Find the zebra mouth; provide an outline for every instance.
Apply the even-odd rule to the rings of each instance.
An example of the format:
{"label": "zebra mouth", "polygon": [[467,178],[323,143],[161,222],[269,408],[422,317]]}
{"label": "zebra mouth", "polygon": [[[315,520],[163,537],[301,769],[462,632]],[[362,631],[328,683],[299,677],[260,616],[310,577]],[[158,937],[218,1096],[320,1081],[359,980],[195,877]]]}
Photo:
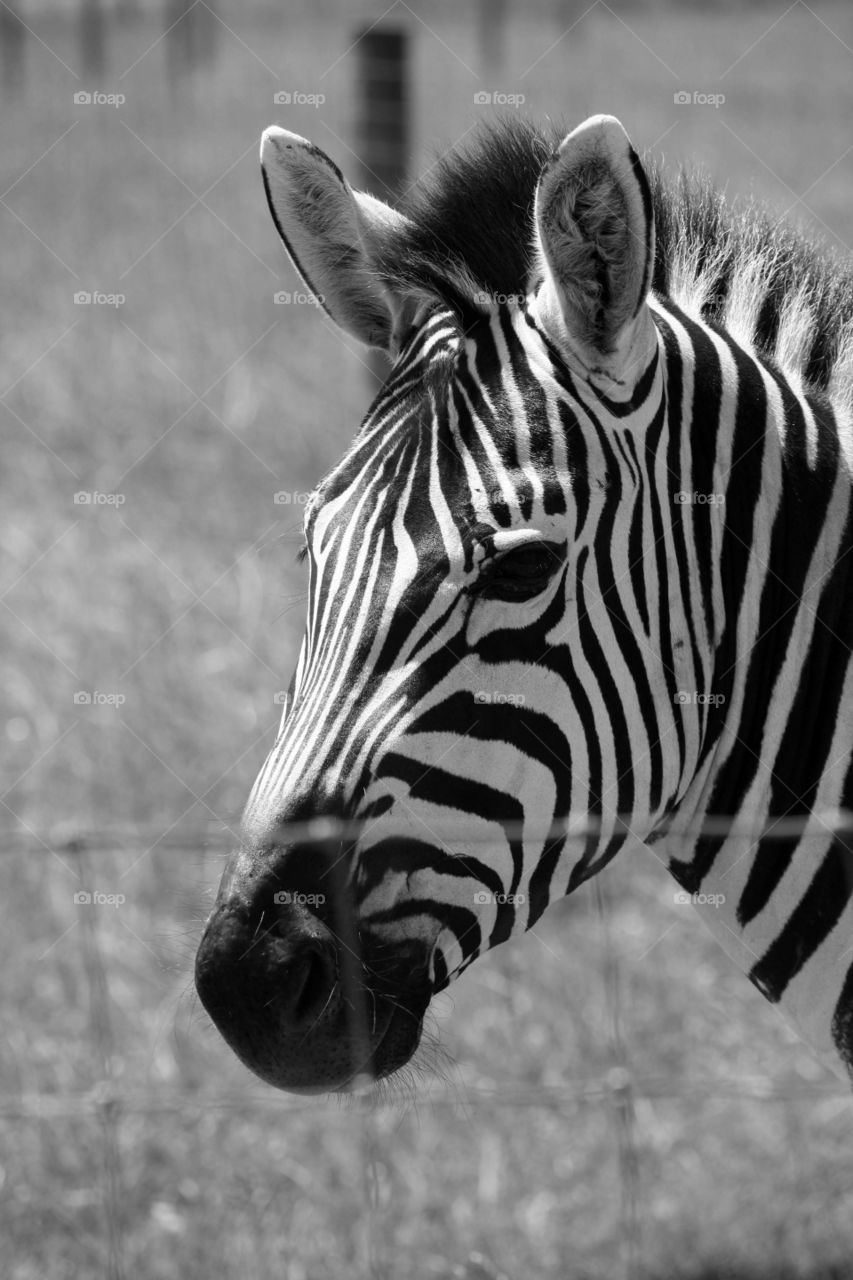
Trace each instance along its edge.
{"label": "zebra mouth", "polygon": [[330,1091],[341,1094],[354,1094],[368,1091],[378,1081],[388,1078],[407,1064],[419,1046],[423,1022],[423,1012],[419,1016],[400,1006],[394,1005],[388,1009],[385,1024],[362,1067],[342,1083],[332,1087]]}
{"label": "zebra mouth", "polygon": [[228,1043],[243,1063],[264,1082],[282,1090],[303,1095],[361,1093],[405,1066],[417,1049],[420,1042],[425,1007],[420,1011],[397,1002],[382,1002],[370,1027],[354,1027],[351,1012],[342,1001],[333,997],[338,1007],[298,1041],[277,1018],[267,1016],[263,1021],[224,1017],[222,1009],[208,1004],[208,1010]]}

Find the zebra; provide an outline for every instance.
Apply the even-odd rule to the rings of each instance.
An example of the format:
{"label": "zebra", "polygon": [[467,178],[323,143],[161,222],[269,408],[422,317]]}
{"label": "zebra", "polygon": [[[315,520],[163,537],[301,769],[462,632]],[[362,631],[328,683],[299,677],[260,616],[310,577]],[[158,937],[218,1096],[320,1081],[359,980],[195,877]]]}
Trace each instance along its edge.
{"label": "zebra", "polygon": [[853,852],[831,816],[853,802],[853,593],[849,589],[853,447],[853,275],[841,259],[753,205],[733,211],[707,179],[640,160],[619,120],[601,114],[566,133],[522,120],[489,122],[468,145],[450,150],[397,208],[353,188],[321,148],[275,125],[262,135],[262,176],[273,221],[298,272],[339,329],[391,357],[388,375],[347,451],[311,496],[303,521],[309,584],[306,630],[276,741],[246,803],[240,845],[229,861],[197,952],[196,985],[203,1004],[240,1059],[267,1083],[298,1093],[353,1091],[394,1073],[416,1054],[429,1001],[486,950],[533,926],[548,906],[600,872],[621,850],[650,845],[733,959],[844,1080],[853,1077]]}

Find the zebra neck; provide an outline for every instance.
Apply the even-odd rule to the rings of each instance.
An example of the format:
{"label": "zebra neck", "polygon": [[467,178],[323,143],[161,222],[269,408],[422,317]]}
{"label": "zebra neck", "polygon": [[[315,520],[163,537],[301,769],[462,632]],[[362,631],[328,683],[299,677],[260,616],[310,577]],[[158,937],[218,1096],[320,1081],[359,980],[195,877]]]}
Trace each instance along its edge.
{"label": "zebra neck", "polygon": [[706,814],[736,815],[746,808],[762,813],[806,812],[827,762],[834,726],[852,715],[846,687],[853,632],[853,598],[846,585],[852,568],[851,481],[844,423],[826,398],[808,392],[726,336],[673,310],[658,317],[666,354],[670,474],[679,477],[686,504],[674,507],[675,555],[690,567],[688,588],[678,603],[693,656],[677,677],[696,705],[692,736],[671,830],[701,821]]}
{"label": "zebra neck", "polygon": [[[826,767],[837,768],[839,751],[845,779],[851,747],[842,731],[853,715],[848,681],[853,637],[853,595],[848,589],[853,543],[850,470],[839,446],[838,422],[827,400],[807,394],[731,344],[734,381],[720,428],[732,441],[725,482],[719,557],[719,598],[723,607],[713,655],[708,722],[702,756],[710,762],[707,812],[728,815],[747,810],[773,817],[792,812],[806,814],[813,808]],[[831,805],[843,801],[843,778],[835,783]]]}
{"label": "zebra neck", "polygon": [[656,849],[724,947],[768,999],[780,1002],[801,1032],[830,1061],[853,1064],[853,853],[822,816],[853,804],[853,593],[847,578],[853,568],[850,475],[843,438],[845,427],[826,400],[802,393],[777,370],[755,360],[723,336],[704,332],[697,364],[717,355],[716,376],[695,378],[695,402],[715,400],[714,448],[704,439],[692,475],[707,467],[723,495],[709,527],[694,526],[694,547],[705,589],[699,621],[711,639],[702,743],[696,769]]}

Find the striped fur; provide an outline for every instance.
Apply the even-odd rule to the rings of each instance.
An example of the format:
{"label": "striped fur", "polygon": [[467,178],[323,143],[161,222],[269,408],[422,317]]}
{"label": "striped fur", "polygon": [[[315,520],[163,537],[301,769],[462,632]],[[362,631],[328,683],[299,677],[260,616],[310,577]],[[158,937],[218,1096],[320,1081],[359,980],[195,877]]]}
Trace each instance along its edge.
{"label": "striped fur", "polygon": [[[418,939],[429,948],[432,988],[438,991],[485,950],[535,923],[549,903],[571,891],[627,847],[651,843],[685,891],[725,902],[698,907],[725,948],[836,1069],[853,1072],[853,851],[810,815],[853,803],[853,597],[847,583],[851,544],[851,277],[838,263],[755,211],[736,218],[707,186],[647,169],[656,234],[649,351],[619,393],[578,368],[538,305],[543,283],[532,236],[535,187],[556,139],[520,123],[486,130],[471,154],[445,159],[370,254],[388,295],[421,299],[417,322],[402,333],[392,373],[346,455],[319,487],[305,515],[310,597],[306,633],[279,736],[251,795],[244,818],[248,842],[268,847],[280,823],[333,813],[363,824],[348,857],[363,933],[388,945]],[[696,837],[702,820],[722,814],[755,829],[794,814],[808,821],[799,840]],[[543,584],[529,600],[495,598],[513,556]],[[592,818],[599,828],[577,839],[548,832],[567,813]]]}

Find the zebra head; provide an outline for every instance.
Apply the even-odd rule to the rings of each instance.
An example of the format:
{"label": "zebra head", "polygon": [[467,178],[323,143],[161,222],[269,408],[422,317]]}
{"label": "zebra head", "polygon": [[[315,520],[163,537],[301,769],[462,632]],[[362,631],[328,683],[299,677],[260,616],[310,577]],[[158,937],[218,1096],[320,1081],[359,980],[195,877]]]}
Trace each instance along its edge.
{"label": "zebra head", "polygon": [[[648,178],[619,121],[599,115],[571,132],[558,147],[515,149],[529,181],[525,207],[511,197],[519,176],[505,173],[507,137],[486,134],[474,166],[450,157],[402,213],[350,187],[328,156],[307,141],[274,126],[262,138],[262,169],[272,217],[294,263],[337,326],[392,357],[391,372],[350,448],[312,496],[303,522],[310,582],[307,627],[278,737],[245,808],[243,843],[226,870],[197,958],[201,999],[238,1055],[263,1079],[294,1091],[346,1090],[362,1074],[381,1078],[402,1066],[416,1049],[428,1001],[485,950],[534,924],[546,907],[596,871],[628,840],[646,837],[677,797],[697,746],[676,669],[691,660],[678,627],[678,584],[664,577],[671,546],[653,492],[666,488],[665,407],[658,329],[648,302],[654,257],[654,223]],[[569,814],[590,815],[592,826],[582,838],[554,827]]]}

